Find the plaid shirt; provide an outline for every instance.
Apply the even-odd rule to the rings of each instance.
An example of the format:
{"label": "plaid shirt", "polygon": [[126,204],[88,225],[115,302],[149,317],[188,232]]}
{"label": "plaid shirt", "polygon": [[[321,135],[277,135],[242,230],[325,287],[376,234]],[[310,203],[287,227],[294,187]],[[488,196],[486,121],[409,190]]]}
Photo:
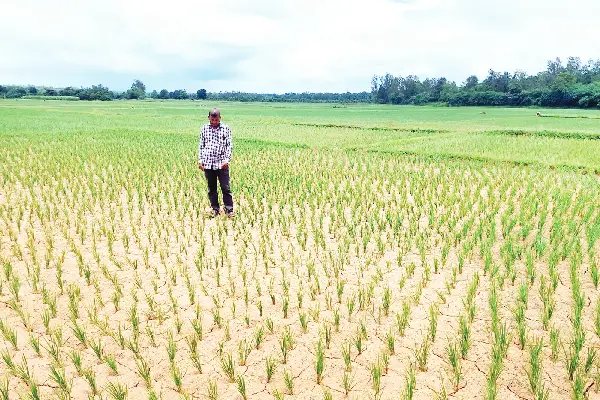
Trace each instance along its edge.
{"label": "plaid shirt", "polygon": [[211,169],[213,170],[220,169],[223,164],[230,162],[232,154],[232,137],[230,128],[225,124],[221,123],[217,128],[213,128],[210,124],[206,124],[202,127],[200,135],[200,142],[198,152],[199,162],[203,164],[205,169]]}

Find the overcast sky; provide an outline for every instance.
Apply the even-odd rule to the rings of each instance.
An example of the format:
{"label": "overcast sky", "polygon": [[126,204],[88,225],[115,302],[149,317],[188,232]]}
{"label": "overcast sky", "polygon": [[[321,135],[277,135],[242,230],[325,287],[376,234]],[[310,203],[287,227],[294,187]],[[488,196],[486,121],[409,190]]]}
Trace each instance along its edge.
{"label": "overcast sky", "polygon": [[28,84],[61,87],[72,85],[78,87],[101,83],[114,90],[126,90],[135,78],[142,80],[149,89],[228,91],[235,90],[264,93],[369,91],[373,74],[416,75],[421,79],[444,76],[461,84],[471,73],[483,79],[489,69],[513,72],[518,69],[534,74],[545,69],[549,58],[577,56],[584,60],[600,58],[600,0],[553,1],[549,0],[266,0],[173,0],[157,2],[145,0],[0,0],[0,84]]}

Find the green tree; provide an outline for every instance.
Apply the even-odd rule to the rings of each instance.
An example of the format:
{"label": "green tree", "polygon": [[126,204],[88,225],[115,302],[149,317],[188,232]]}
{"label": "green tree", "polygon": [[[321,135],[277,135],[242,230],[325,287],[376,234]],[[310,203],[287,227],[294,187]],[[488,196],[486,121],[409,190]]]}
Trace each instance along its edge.
{"label": "green tree", "polygon": [[470,75],[465,81],[463,85],[464,88],[468,90],[470,89],[474,89],[477,85],[479,82],[478,77],[474,75]]}
{"label": "green tree", "polygon": [[187,99],[190,97],[189,96],[185,89],[179,89],[170,93],[170,97],[173,99],[184,100],[182,99]]}
{"label": "green tree", "polygon": [[576,83],[577,79],[574,75],[569,72],[562,72],[558,74],[558,75],[551,86],[552,89],[557,90],[562,92],[566,92],[570,87]]}
{"label": "green tree", "polygon": [[136,79],[132,85],[132,89],[134,87],[140,90],[145,94],[146,90],[146,87],[144,83],[138,79]]}
{"label": "green tree", "polygon": [[158,97],[160,99],[169,99],[170,97],[169,91],[165,89],[162,89],[159,94]]}
{"label": "green tree", "polygon": [[129,99],[144,99],[146,96],[146,91],[145,93],[146,88],[144,84],[140,80],[136,79],[133,83],[131,87],[126,93],[126,97]]}
{"label": "green tree", "polygon": [[206,89],[199,89],[197,92],[197,99],[199,99],[203,100],[207,98],[207,93]]}
{"label": "green tree", "polygon": [[79,90],[70,86],[60,90],[59,93],[62,96],[77,96],[79,91]]}
{"label": "green tree", "polygon": [[26,95],[27,93],[25,88],[24,87],[16,86],[11,86],[13,87],[9,87],[5,97],[8,98],[20,98]]}

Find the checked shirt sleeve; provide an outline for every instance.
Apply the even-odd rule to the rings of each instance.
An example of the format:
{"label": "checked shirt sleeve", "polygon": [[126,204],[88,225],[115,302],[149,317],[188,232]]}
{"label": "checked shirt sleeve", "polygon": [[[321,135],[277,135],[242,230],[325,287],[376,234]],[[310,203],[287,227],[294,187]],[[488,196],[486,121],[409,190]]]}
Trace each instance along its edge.
{"label": "checked shirt sleeve", "polygon": [[231,161],[232,153],[232,136],[231,131],[229,127],[226,128],[225,147],[225,156],[224,163],[228,163]]}
{"label": "checked shirt sleeve", "polygon": [[198,150],[198,159],[199,163],[202,163],[202,152],[204,148],[204,131],[205,131],[204,127],[202,127],[200,133],[200,138]]}

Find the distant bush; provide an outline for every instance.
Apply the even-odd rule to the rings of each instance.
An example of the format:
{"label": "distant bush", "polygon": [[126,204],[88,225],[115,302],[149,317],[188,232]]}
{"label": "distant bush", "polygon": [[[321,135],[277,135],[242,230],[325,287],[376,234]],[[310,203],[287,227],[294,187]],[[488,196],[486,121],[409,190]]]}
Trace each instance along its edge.
{"label": "distant bush", "polygon": [[27,99],[48,100],[55,100],[74,101],[79,101],[80,99],[79,97],[75,96],[52,96],[32,95],[27,95],[22,97],[23,99]]}

